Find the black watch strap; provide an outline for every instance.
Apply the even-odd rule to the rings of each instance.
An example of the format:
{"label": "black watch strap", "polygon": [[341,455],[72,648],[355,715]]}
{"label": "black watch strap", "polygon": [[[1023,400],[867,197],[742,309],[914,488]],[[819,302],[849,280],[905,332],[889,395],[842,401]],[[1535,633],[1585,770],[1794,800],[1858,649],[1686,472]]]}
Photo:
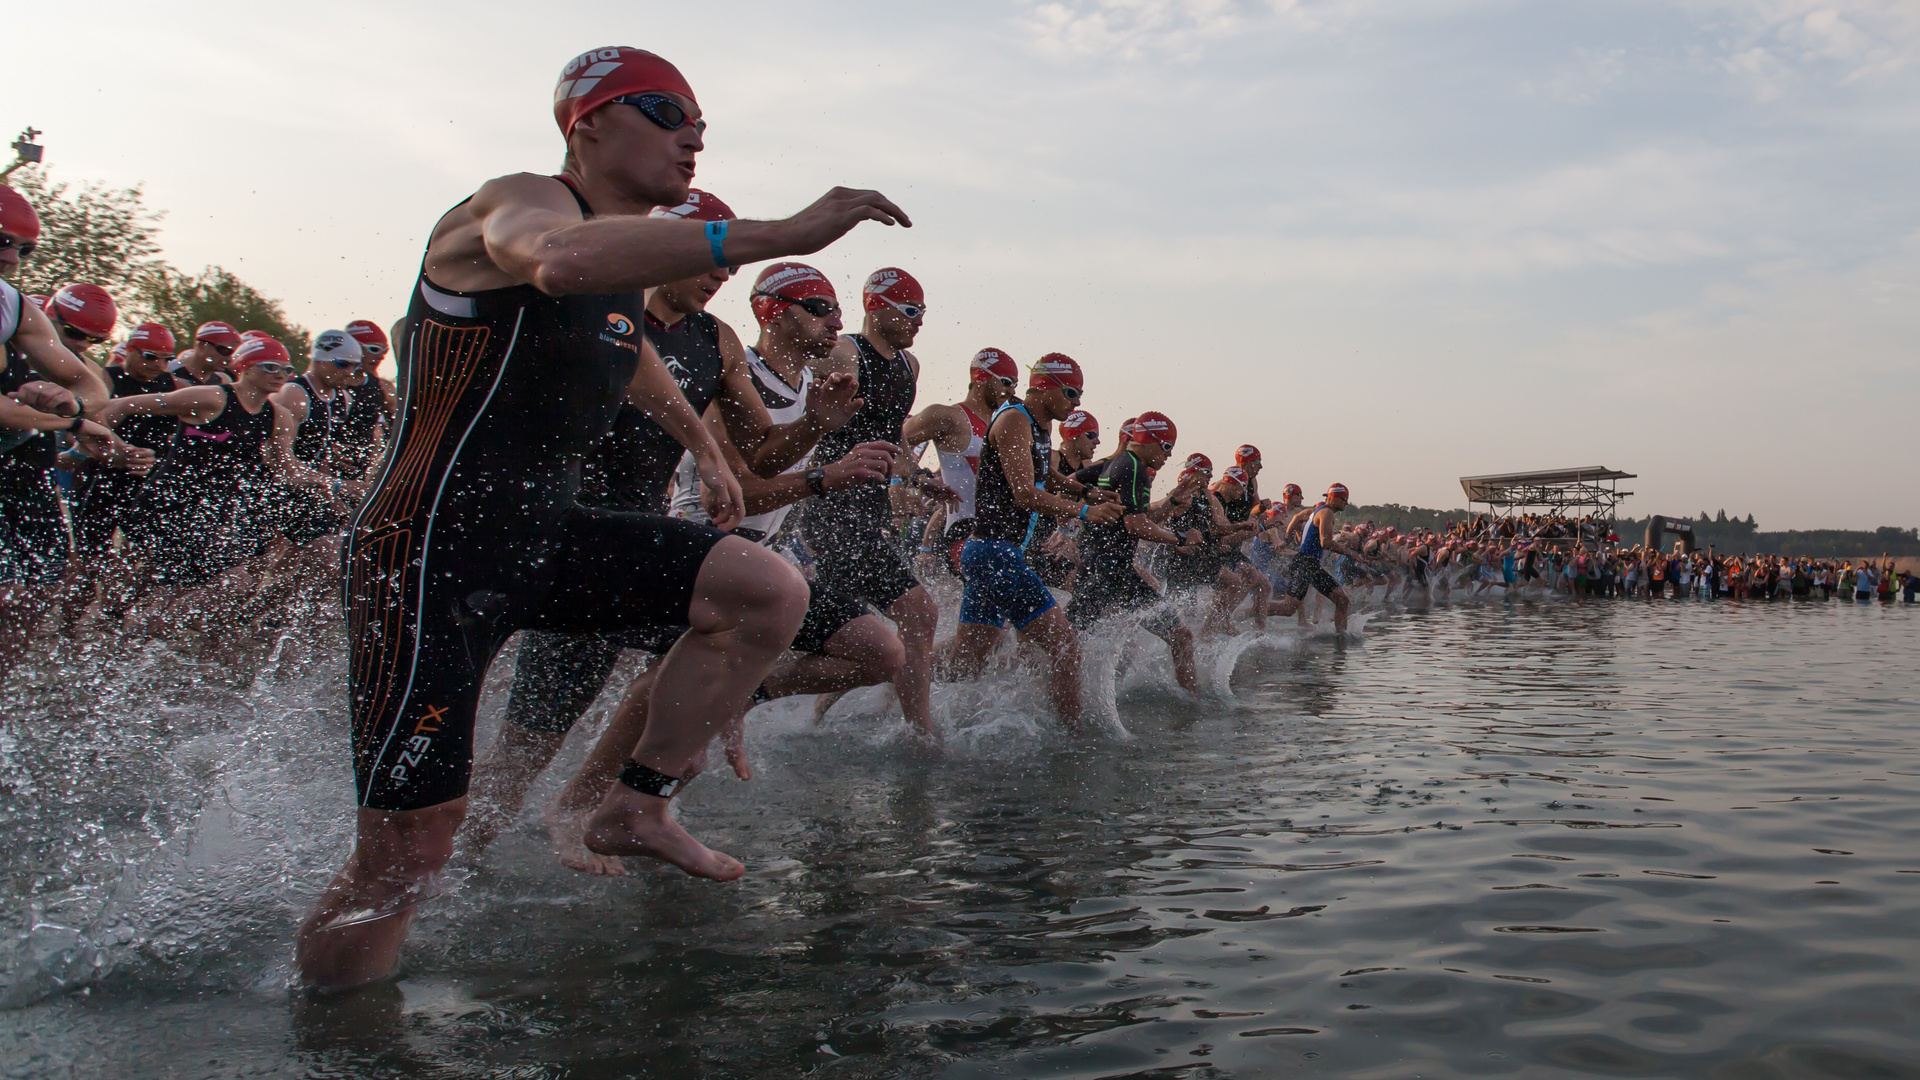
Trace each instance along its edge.
{"label": "black watch strap", "polygon": [[827,491],[824,485],[825,472],[823,468],[815,467],[806,470],[804,474],[808,487],[815,496],[825,496]]}

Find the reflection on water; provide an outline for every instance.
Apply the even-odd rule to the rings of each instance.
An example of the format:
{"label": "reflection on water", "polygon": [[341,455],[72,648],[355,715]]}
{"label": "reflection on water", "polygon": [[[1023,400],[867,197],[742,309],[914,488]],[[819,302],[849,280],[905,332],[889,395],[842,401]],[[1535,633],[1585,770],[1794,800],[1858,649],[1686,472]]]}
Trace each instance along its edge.
{"label": "reflection on water", "polygon": [[[221,666],[163,652],[109,658],[85,682],[49,676],[0,734],[9,896],[0,1067],[21,1076],[868,1076],[1253,1077],[1274,1075],[1920,1077],[1920,753],[1915,753],[1920,619],[1911,609],[1848,604],[1526,603],[1443,606],[1376,617],[1358,645],[1281,634],[1212,645],[1232,684],[1197,707],[1177,693],[1153,648],[1104,645],[1125,734],[1074,745],[1050,731],[1030,676],[1000,673],[983,686],[939,690],[950,751],[918,751],[873,693],[848,699],[818,731],[795,702],[755,714],[755,782],[706,777],[685,798],[684,819],[751,868],[745,882],[722,887],[654,871],[610,882],[571,875],[546,858],[533,820],[456,875],[422,920],[398,984],[326,1002],[284,993],[291,929],[345,849],[349,792],[332,653],[275,642],[259,679],[220,681]],[[78,669],[79,653],[49,660],[48,671]]]}

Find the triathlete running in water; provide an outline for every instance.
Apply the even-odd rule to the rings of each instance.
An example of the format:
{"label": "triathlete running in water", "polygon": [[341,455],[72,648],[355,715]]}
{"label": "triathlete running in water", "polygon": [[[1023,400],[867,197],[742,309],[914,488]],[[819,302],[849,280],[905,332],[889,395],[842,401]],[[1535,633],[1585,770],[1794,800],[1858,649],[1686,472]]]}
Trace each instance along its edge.
{"label": "triathlete running in water", "polygon": [[957,494],[957,502],[950,510],[943,508],[935,511],[921,542],[921,552],[935,555],[950,573],[961,577],[960,553],[971,533],[976,510],[976,479],[990,416],[1014,396],[1019,374],[1017,364],[1000,349],[988,347],[977,352],[970,363],[967,395],[960,403],[931,405],[905,422],[902,434],[906,446],[931,442],[938,456],[942,481]]}
{"label": "triathlete running in water", "polygon": [[1298,550],[1286,575],[1290,583],[1287,596],[1274,602],[1274,613],[1283,616],[1295,614],[1309,590],[1316,591],[1333,602],[1336,634],[1347,633],[1351,601],[1348,591],[1329,574],[1322,564],[1322,555],[1328,551],[1354,556],[1355,554],[1338,535],[1334,527],[1333,516],[1349,504],[1349,493],[1345,485],[1336,483],[1330,486],[1323,501],[1310,510],[1302,511],[1289,524],[1289,532],[1298,532],[1301,537]]}
{"label": "triathlete running in water", "polygon": [[649,854],[711,879],[738,878],[741,864],[698,843],[669,816],[669,798],[699,769],[708,740],[739,711],[805,617],[805,582],[789,564],[749,541],[669,518],[576,506],[580,462],[629,395],[697,455],[714,524],[729,528],[741,517],[741,491],[725,460],[642,332],[643,290],[724,266],[816,251],[864,220],[907,223],[897,208],[876,193],[837,189],[787,221],[706,223],[648,217],[652,208],[686,202],[705,123],[686,79],[666,60],[635,48],[594,48],[567,63],[554,93],[554,115],[568,146],[561,176],[518,174],[490,180],[433,226],[406,324],[402,408],[380,479],[351,522],[346,559],[352,733],[359,815],[355,851],[298,934],[297,965],[309,984],[347,987],[383,977],[393,969],[424,884],[448,859],[466,804],[475,708],[486,669],[502,642],[522,627],[587,632],[688,624],[657,677],[659,708],[601,812],[617,853]]}

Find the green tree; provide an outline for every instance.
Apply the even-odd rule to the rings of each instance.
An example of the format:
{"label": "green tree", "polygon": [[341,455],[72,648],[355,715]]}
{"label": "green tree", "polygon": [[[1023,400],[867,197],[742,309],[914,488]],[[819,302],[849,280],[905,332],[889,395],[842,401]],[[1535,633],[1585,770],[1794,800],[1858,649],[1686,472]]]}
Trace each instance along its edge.
{"label": "green tree", "polygon": [[75,191],[68,183],[52,181],[41,166],[26,166],[15,171],[7,181],[32,203],[42,224],[42,237],[33,256],[22,263],[12,282],[24,292],[50,294],[71,282],[93,282],[108,290],[123,306],[138,293],[140,280],[159,266],[157,234],[161,214],[145,208],[140,187],[114,189],[93,182]]}
{"label": "green tree", "polygon": [[145,276],[140,284],[140,299],[150,318],[169,327],[183,343],[198,325],[211,320],[224,321],[238,328],[263,330],[286,346],[298,365],[304,367],[311,340],[307,330],[289,320],[280,302],[266,296],[223,268],[210,266],[194,277],[164,264]]}

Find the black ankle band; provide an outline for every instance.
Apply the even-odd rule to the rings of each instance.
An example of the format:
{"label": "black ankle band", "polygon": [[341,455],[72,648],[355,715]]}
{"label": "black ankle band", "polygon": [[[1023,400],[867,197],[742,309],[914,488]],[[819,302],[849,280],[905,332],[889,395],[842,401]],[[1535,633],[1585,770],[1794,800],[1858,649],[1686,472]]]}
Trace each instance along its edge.
{"label": "black ankle band", "polygon": [[621,784],[642,794],[669,799],[685,786],[685,781],[660,772],[629,758],[622,769],[618,778]]}

